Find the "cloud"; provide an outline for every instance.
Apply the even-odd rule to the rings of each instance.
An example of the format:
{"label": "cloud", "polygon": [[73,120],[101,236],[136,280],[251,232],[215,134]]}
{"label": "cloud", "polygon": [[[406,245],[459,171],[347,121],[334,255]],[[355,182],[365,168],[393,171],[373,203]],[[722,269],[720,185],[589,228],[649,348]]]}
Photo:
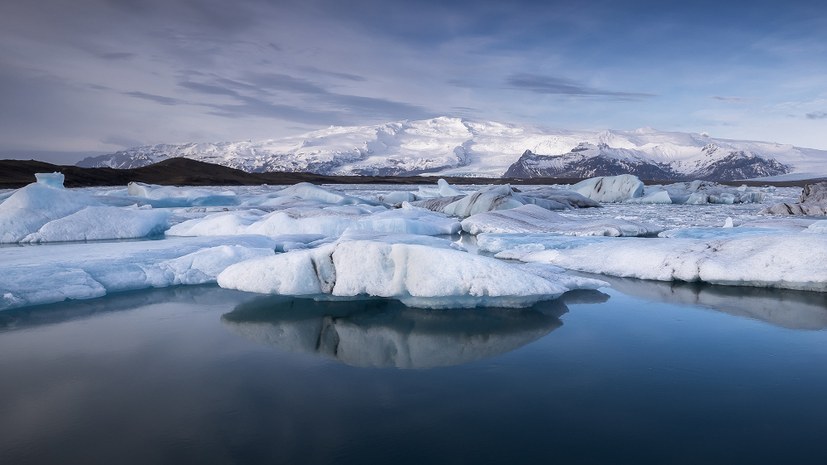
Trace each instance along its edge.
{"label": "cloud", "polygon": [[654,97],[654,94],[646,93],[612,91],[586,86],[569,79],[552,76],[548,76],[524,73],[510,75],[507,79],[507,85],[511,88],[527,91],[540,94],[547,94],[573,96],[580,97],[608,97],[620,100],[639,100],[647,98]]}
{"label": "cloud", "polygon": [[357,82],[361,82],[368,81],[366,77],[348,73],[324,70],[318,68],[313,66],[304,66],[299,68],[299,70],[320,75],[351,81]]}
{"label": "cloud", "polygon": [[102,53],[98,54],[98,58],[99,57],[106,60],[127,60],[132,58],[136,56],[136,53],[127,52],[112,52],[108,53]]}
{"label": "cloud", "polygon": [[186,102],[175,98],[157,95],[140,91],[129,91],[127,92],[122,92],[123,95],[131,96],[132,97],[150,101],[164,105],[171,106],[188,103]]}
{"label": "cloud", "polygon": [[[230,117],[244,116],[245,110],[255,115],[279,118],[302,123],[341,124],[353,123],[353,117],[364,117],[375,120],[380,119],[417,118],[431,116],[433,113],[418,105],[382,98],[331,92],[317,83],[285,74],[251,74],[240,80],[217,77],[200,82],[182,81],[178,85],[189,90],[208,96],[224,95],[234,98],[237,102],[233,104],[206,102],[198,103],[214,110],[213,114]],[[286,104],[284,101],[301,95],[302,106]],[[167,99],[157,96],[145,97]]]}
{"label": "cloud", "polygon": [[748,102],[750,99],[742,97],[732,96],[716,96],[718,95],[710,97],[712,98],[712,99],[725,102],[732,103],[741,103]]}
{"label": "cloud", "polygon": [[827,112],[823,111],[819,111],[815,112],[811,112],[806,114],[805,117],[808,119],[814,120],[821,119],[827,119]]}

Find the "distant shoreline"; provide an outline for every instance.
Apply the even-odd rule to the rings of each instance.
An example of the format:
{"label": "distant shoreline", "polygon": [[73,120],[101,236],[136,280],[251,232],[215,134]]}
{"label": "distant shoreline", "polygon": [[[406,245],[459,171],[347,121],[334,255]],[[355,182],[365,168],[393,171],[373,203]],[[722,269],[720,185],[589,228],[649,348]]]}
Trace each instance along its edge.
{"label": "distant shoreline", "polygon": [[[33,160],[0,160],[0,189],[19,188],[35,181],[34,174],[40,172],[60,172],[65,174],[65,187],[125,186],[130,182],[142,182],[151,184],[193,186],[218,185],[290,185],[302,182],[310,182],[316,184],[399,184],[406,185],[435,184],[437,179],[442,178],[452,184],[462,185],[477,184],[504,184],[529,185],[574,184],[584,178],[500,178],[433,176],[329,176],[310,173],[281,172],[251,173],[223,166],[182,158],[173,158],[155,164],[132,169],[93,168],[59,165]],[[796,187],[827,180],[823,177],[809,180],[781,181],[715,181],[720,184],[733,185]],[[668,184],[681,181],[671,180],[642,180],[647,184]]]}

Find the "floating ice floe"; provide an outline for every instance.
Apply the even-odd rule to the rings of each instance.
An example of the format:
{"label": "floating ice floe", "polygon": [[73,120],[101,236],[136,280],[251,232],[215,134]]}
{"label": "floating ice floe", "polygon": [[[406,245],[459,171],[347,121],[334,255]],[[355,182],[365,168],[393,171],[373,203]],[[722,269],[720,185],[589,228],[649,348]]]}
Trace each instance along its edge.
{"label": "floating ice floe", "polygon": [[378,205],[377,203],[370,200],[352,196],[343,193],[332,189],[326,189],[307,182],[303,182],[285,188],[278,192],[278,195],[282,197],[295,197],[307,200],[312,200],[331,205]]}
{"label": "floating ice floe", "polygon": [[15,243],[36,232],[48,222],[70,215],[90,205],[99,205],[92,197],[83,193],[62,188],[63,175],[59,173],[48,174],[38,173],[38,182],[30,184],[16,191],[0,204],[0,243]]}
{"label": "floating ice floe", "polygon": [[777,234],[773,235],[752,235],[715,239],[653,239],[631,238],[609,240],[565,249],[546,250],[527,253],[519,258],[524,261],[548,263],[574,270],[624,277],[665,281],[706,282],[716,284],[782,288],[826,292],[827,285],[827,240],[819,234]]}
{"label": "floating ice floe", "polygon": [[59,173],[37,173],[37,183],[30,184],[16,191],[0,204],[0,243],[79,241],[141,238],[160,234],[168,227],[168,212],[131,207],[123,208],[102,205],[95,197],[82,192],[63,188],[63,175]]}
{"label": "floating ice floe", "polygon": [[481,309],[470,311],[438,312],[404,307],[397,302],[385,300],[326,302],[303,300],[300,305],[294,305],[295,301],[276,297],[269,297],[242,304],[222,317],[222,322],[233,332],[249,340],[288,351],[314,354],[330,358],[351,366],[383,368],[419,369],[459,365],[509,352],[540,338],[562,325],[559,317],[568,310],[560,299],[541,303],[525,310]]}
{"label": "floating ice floe", "polygon": [[213,189],[189,187],[167,186],[154,185],[137,182],[130,182],[127,187],[127,195],[143,199],[145,203],[157,208],[162,207],[203,206],[217,206],[236,205],[239,201],[234,191],[228,190],[217,192]]}
{"label": "floating ice floe", "polygon": [[345,233],[411,234],[424,235],[449,235],[458,233],[461,229],[460,223],[455,219],[447,217],[446,215],[423,209],[407,207],[378,213],[360,219],[346,229]]}
{"label": "floating ice floe", "polygon": [[36,232],[28,235],[19,242],[46,242],[100,240],[141,238],[161,235],[168,226],[169,215],[167,211],[150,209],[124,208],[106,206],[90,206],[64,217],[53,220],[45,224]]}
{"label": "floating ice floe", "polygon": [[499,210],[507,210],[525,205],[532,204],[550,210],[562,210],[576,208],[600,206],[597,202],[592,201],[577,193],[569,190],[545,188],[530,191],[526,193],[516,193],[510,185],[501,185],[497,186],[488,186],[470,194],[462,196],[440,197],[410,203],[410,205],[444,213],[450,216],[465,218],[478,213]]}
{"label": "floating ice floe", "polygon": [[0,309],[57,302],[69,299],[86,299],[102,296],[111,292],[186,284],[198,284],[214,282],[217,274],[233,263],[245,260],[274,254],[275,241],[259,236],[236,236],[229,238],[169,239],[156,241],[84,244],[67,244],[6,248],[2,250],[3,258],[0,264]]}
{"label": "floating ice floe", "polygon": [[494,211],[475,214],[462,221],[463,230],[474,235],[482,233],[545,233],[584,236],[640,236],[657,234],[663,228],[648,224],[636,223],[620,219],[590,220],[577,220],[571,219],[537,206],[529,204],[508,210]]}
{"label": "floating ice floe", "polygon": [[592,200],[600,202],[621,202],[635,198],[642,197],[644,192],[644,185],[640,179],[636,176],[628,174],[614,176],[604,176],[587,179],[571,186],[572,190]]}
{"label": "floating ice floe", "polygon": [[827,182],[820,182],[820,183],[805,185],[798,203],[780,203],[766,208],[763,212],[776,215],[794,215],[823,216],[827,215]]}
{"label": "floating ice floe", "polygon": [[597,288],[603,284],[599,281],[565,276],[566,286],[546,275],[541,276],[535,270],[506,263],[499,260],[450,249],[419,245],[365,240],[346,240],[309,250],[289,252],[271,257],[243,262],[229,267],[219,275],[218,282],[221,287],[261,293],[297,296],[320,296],[326,294],[341,297],[370,296],[398,299],[406,305],[415,307],[442,308],[488,306],[525,307],[542,300],[552,299],[573,288]]}

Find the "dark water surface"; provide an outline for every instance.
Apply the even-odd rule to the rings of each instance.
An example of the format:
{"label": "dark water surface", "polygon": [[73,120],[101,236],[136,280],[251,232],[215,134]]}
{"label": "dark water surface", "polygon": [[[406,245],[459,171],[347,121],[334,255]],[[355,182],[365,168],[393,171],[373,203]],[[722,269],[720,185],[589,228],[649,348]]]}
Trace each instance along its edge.
{"label": "dark water surface", "polygon": [[258,296],[210,287],[188,287],[120,294],[101,299],[0,312],[0,464],[303,463],[555,463],[572,464],[827,463],[827,300],[819,294],[613,280],[608,292],[579,292],[524,310],[410,310],[393,301],[319,302]]}

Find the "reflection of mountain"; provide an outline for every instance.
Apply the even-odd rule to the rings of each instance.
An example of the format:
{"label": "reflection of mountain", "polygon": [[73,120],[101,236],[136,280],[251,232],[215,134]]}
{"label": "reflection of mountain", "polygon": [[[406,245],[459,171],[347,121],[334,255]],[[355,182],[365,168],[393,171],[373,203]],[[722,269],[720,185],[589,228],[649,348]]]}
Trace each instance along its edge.
{"label": "reflection of mountain", "polygon": [[818,330],[827,328],[827,293],[774,289],[708,285],[700,283],[661,282],[609,277],[601,275],[600,278],[610,283],[611,287],[632,296],[669,303],[699,306],[741,317],[755,319],[781,327],[792,329]]}
{"label": "reflection of mountain", "polygon": [[528,309],[493,309],[431,310],[409,308],[394,300],[322,301],[266,297],[240,305],[221,319],[235,333],[262,344],[273,345],[289,351],[315,353],[336,359],[348,365],[367,367],[425,368],[458,365],[508,352],[534,341],[562,325],[559,317],[568,310],[561,299],[540,303]]}

